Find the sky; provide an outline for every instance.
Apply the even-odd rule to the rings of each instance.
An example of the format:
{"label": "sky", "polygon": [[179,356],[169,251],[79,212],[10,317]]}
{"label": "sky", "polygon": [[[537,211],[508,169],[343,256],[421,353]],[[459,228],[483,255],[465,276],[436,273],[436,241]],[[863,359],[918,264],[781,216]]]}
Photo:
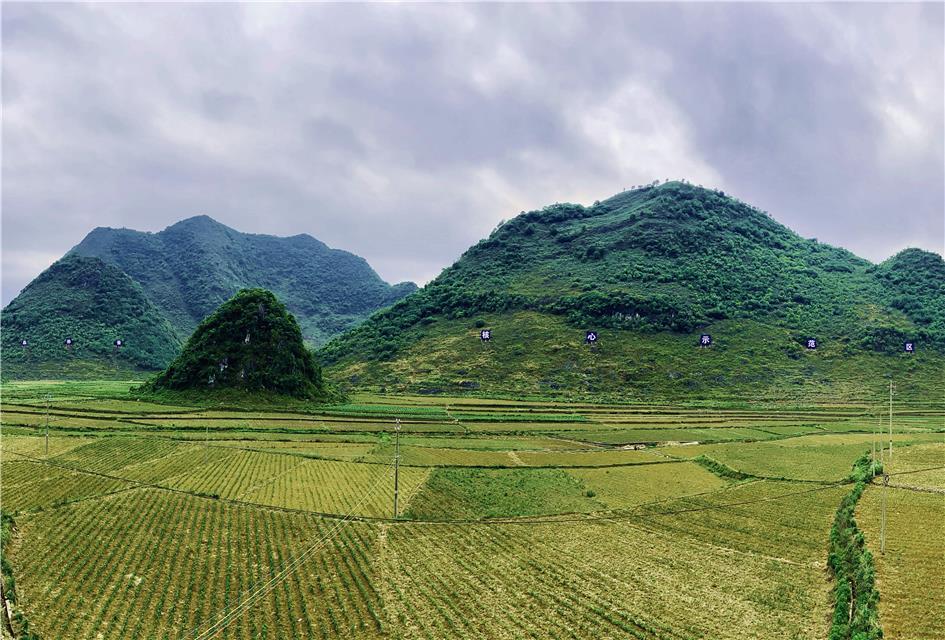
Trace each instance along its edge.
{"label": "sky", "polygon": [[634,185],[669,178],[719,188],[763,209],[796,231],[878,262],[911,245],[942,253],[945,240],[945,85],[944,4],[912,4],[22,4],[2,4],[2,304],[98,225],[157,231],[183,218],[204,213],[240,231],[281,235],[304,233],[364,257],[388,281],[428,282],[504,219],[557,202],[593,203]]}

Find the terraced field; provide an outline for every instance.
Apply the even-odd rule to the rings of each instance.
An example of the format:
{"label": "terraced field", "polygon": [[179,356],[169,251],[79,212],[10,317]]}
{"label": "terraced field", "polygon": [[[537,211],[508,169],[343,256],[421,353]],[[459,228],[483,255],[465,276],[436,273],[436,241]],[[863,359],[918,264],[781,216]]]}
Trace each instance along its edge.
{"label": "terraced field", "polygon": [[887,488],[886,541],[884,554],[880,548],[880,535],[882,512],[882,487],[870,485],[861,499],[857,512],[857,518],[875,560],[878,586],[881,596],[879,605],[880,619],[887,639],[894,640],[925,640],[942,637],[945,629],[945,608],[942,597],[945,592],[945,494],[899,488]]}
{"label": "terraced field", "polygon": [[[357,397],[348,406],[265,409],[172,406],[136,401],[125,383],[19,383],[4,387],[0,441],[0,504],[12,524],[3,555],[15,579],[13,606],[40,638],[469,638],[826,638],[834,615],[833,584],[827,568],[828,536],[839,503],[851,490],[851,464],[874,446],[878,407],[777,405],[704,406],[596,405],[418,397]],[[887,638],[945,638],[941,609],[928,606],[930,593],[945,591],[941,523],[945,521],[945,436],[942,406],[903,406],[893,424],[894,457],[882,457],[891,476],[886,555],[876,551],[879,486],[867,486],[855,514],[876,561],[882,622]],[[398,519],[392,518],[396,419],[401,421]],[[46,393],[50,395],[48,453],[46,442]]]}

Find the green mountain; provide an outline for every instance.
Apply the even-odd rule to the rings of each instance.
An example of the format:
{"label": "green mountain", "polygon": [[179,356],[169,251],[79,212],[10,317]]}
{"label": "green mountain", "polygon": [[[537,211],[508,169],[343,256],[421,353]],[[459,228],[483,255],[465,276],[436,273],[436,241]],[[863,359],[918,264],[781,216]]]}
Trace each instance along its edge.
{"label": "green mountain", "polygon": [[[545,394],[599,393],[638,398],[730,395],[867,395],[884,384],[888,372],[923,394],[941,391],[945,346],[945,314],[941,256],[912,249],[877,266],[844,250],[801,237],[757,209],[719,192],[676,182],[630,190],[590,206],[558,204],[522,214],[497,228],[423,289],[324,346],[319,355],[332,374],[354,386],[431,392],[464,390]],[[596,347],[583,344],[587,329],[600,332]],[[486,345],[479,342],[479,327],[493,329],[493,339]],[[700,333],[713,334],[713,346],[704,349],[698,345]],[[917,342],[916,354],[902,352],[906,340]],[[818,339],[818,349],[806,349],[807,337]]]}
{"label": "green mountain", "polygon": [[141,285],[148,297],[167,317],[180,339],[184,340],[208,314],[242,288],[259,287],[273,291],[297,318],[306,341],[316,345],[359,322],[376,310],[389,305],[415,290],[413,282],[389,286],[373,270],[364,259],[347,252],[331,248],[309,235],[282,237],[241,233],[205,216],[197,216],[177,223],[156,234],[125,229],[97,228],[69,253],[97,257],[119,268]]}
{"label": "green mountain", "polygon": [[[180,343],[172,327],[149,300],[140,286],[120,270],[95,258],[70,255],[58,261],[37,277],[2,311],[2,342],[4,375],[63,376],[83,369],[100,370],[99,374],[158,369],[177,354]],[[69,337],[74,342],[67,348],[64,343]],[[124,345],[116,347],[114,343],[120,339]]]}
{"label": "green mountain", "polygon": [[145,386],[151,391],[223,391],[235,389],[242,391],[274,393],[308,399],[317,399],[325,396],[321,373],[312,354],[304,345],[299,325],[283,304],[271,292],[261,289],[244,289],[223,304],[199,325],[178,356],[169,367]]}

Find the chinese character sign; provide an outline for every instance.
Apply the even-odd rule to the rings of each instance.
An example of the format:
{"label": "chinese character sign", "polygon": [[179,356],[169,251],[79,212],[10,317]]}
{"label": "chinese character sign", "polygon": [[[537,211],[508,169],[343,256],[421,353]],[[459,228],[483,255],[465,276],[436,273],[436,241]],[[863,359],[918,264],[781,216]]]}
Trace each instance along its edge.
{"label": "chinese character sign", "polygon": [[491,329],[484,329],[480,331],[480,337],[482,342],[487,342],[491,340]]}
{"label": "chinese character sign", "polygon": [[914,353],[915,351],[915,343],[912,341],[908,341],[904,343],[904,351],[908,353]]}
{"label": "chinese character sign", "polygon": [[594,331],[587,331],[585,341],[588,344],[595,344],[598,340],[598,334]]}
{"label": "chinese character sign", "polygon": [[812,350],[817,349],[818,345],[817,340],[814,338],[808,338],[805,342],[806,348]]}
{"label": "chinese character sign", "polygon": [[712,338],[710,334],[700,334],[700,346],[710,346],[712,343]]}

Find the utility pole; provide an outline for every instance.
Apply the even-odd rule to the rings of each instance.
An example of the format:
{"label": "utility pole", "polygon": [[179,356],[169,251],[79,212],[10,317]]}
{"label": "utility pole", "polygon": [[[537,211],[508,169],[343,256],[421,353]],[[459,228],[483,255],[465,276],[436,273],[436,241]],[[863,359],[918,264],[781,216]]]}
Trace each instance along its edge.
{"label": "utility pole", "polygon": [[49,409],[50,395],[46,393],[45,400],[45,457],[48,458],[49,454]]}
{"label": "utility pole", "polygon": [[892,461],[893,451],[892,428],[892,420],[893,402],[892,398],[893,390],[893,385],[892,380],[890,380],[889,387],[889,461],[891,466]]}
{"label": "utility pole", "polygon": [[886,487],[888,486],[889,474],[884,472],[883,478],[882,501],[881,532],[881,554],[885,554],[885,539],[886,517]]}
{"label": "utility pole", "polygon": [[[876,476],[876,430],[873,431],[872,446],[872,464],[871,477]],[[881,416],[878,411],[879,420],[881,425]]]}
{"label": "utility pole", "polygon": [[399,418],[396,419],[395,434],[395,453],[394,464],[395,468],[394,479],[393,510],[393,515],[395,519],[398,517],[398,505],[399,483],[399,461],[400,457],[399,450],[399,438],[401,427]]}

